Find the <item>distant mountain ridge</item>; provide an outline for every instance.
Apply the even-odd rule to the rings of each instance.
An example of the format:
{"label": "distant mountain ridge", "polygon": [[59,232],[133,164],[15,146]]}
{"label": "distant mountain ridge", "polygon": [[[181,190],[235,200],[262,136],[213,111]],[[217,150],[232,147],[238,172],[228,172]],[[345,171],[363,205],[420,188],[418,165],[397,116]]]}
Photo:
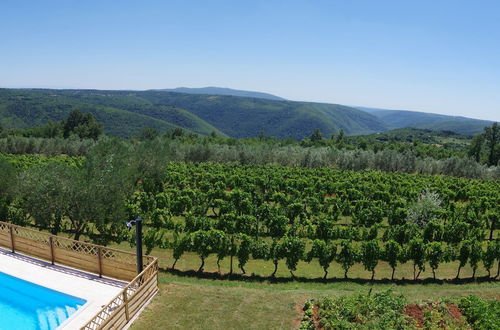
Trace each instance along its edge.
{"label": "distant mountain ridge", "polygon": [[251,97],[220,95],[190,94],[175,92],[153,91],[67,90],[39,89],[0,89],[0,124],[4,127],[24,128],[41,125],[49,121],[58,121],[64,119],[73,109],[92,113],[102,123],[106,133],[126,137],[137,135],[146,127],[151,127],[163,132],[169,129],[180,127],[192,132],[208,136],[213,132],[219,136],[236,138],[255,137],[260,133],[279,138],[289,138],[299,140],[310,135],[315,129],[319,128],[325,137],[336,134],[342,129],[347,135],[366,134],[387,130],[385,126],[378,118],[360,110],[341,105],[305,102],[285,101]]}
{"label": "distant mountain ridge", "polygon": [[389,130],[408,127],[423,129],[430,129],[438,131],[451,131],[462,134],[477,134],[482,132],[485,126],[491,126],[494,122],[492,121],[476,119],[458,116],[454,116],[430,113],[405,110],[390,110],[378,108],[362,107],[355,107],[373,115],[382,120]]}
{"label": "distant mountain ridge", "polygon": [[285,99],[268,93],[251,91],[231,89],[232,88],[210,87],[195,88],[181,87],[171,89],[158,89],[152,91],[162,91],[183,93],[190,94],[218,95],[225,95],[245,97],[258,98],[273,100],[279,100],[283,101],[287,99]]}
{"label": "distant mountain ridge", "polygon": [[189,132],[205,135],[214,133],[218,136],[238,138],[254,137],[261,133],[278,138],[299,140],[309,136],[315,129],[319,129],[326,138],[343,130],[348,135],[360,135],[383,132],[393,129],[408,127],[451,131],[463,134],[476,134],[482,132],[485,126],[490,126],[492,122],[473,119],[410,111],[390,110],[345,106],[345,105],[270,99],[256,96],[264,93],[230,90],[231,91],[250,93],[251,97],[238,95],[205,94],[213,89],[204,89],[198,93],[175,92],[156,90],[141,91],[125,90],[120,91],[100,90],[14,89],[0,89],[0,125],[5,128],[27,128],[65,119],[72,110],[92,113],[103,125],[105,133],[125,137],[137,136],[144,128],[154,128],[161,132],[177,128],[182,128]]}

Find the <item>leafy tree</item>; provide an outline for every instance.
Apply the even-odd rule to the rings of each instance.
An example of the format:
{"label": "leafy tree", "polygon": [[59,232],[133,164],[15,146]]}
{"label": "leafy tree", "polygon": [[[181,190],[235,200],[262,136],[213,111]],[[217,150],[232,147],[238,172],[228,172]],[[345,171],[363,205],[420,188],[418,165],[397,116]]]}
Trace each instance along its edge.
{"label": "leafy tree", "polygon": [[318,128],[316,128],[312,133],[310,137],[311,142],[316,143],[317,143],[323,140],[323,135],[320,129]]}
{"label": "leafy tree", "polygon": [[392,269],[391,280],[393,280],[394,279],[394,275],[397,264],[401,261],[403,252],[402,248],[400,244],[393,240],[389,240],[385,245],[384,254],[384,259],[388,262]]}
{"label": "leafy tree", "polygon": [[433,273],[433,278],[436,279],[436,276],[435,271],[439,266],[439,264],[443,261],[444,257],[444,255],[442,245],[440,242],[431,242],[427,244],[427,252],[426,252],[429,263]]}
{"label": "leafy tree", "polygon": [[193,251],[199,255],[201,262],[198,272],[202,272],[205,264],[205,260],[210,254],[214,252],[212,241],[212,235],[208,231],[200,230],[190,234],[192,235],[191,241],[192,243],[191,247]]}
{"label": "leafy tree", "polygon": [[69,115],[67,119],[65,120],[63,128],[63,135],[66,139],[72,134],[76,135],[83,139],[86,138],[90,138],[96,140],[103,132],[102,126],[95,118],[91,113],[83,113],[78,110],[73,110]]}
{"label": "leafy tree", "polygon": [[140,132],[139,137],[139,139],[143,141],[153,140],[156,138],[160,135],[160,132],[156,129],[148,127],[149,128],[145,128]]}
{"label": "leafy tree", "polygon": [[251,237],[245,234],[239,234],[239,237],[240,243],[237,250],[238,266],[241,270],[244,275],[246,272],[244,268],[250,257],[250,255],[252,251],[252,241]]}
{"label": "leafy tree", "polygon": [[491,277],[491,269],[500,252],[499,250],[499,246],[497,241],[488,241],[486,249],[483,253],[482,258],[484,266],[488,273],[488,277]]}
{"label": "leafy tree", "polygon": [[6,160],[0,158],[0,219],[8,219],[8,207],[13,201],[15,197],[15,188],[17,180],[17,169]]}
{"label": "leafy tree", "polygon": [[344,276],[347,280],[347,274],[349,269],[357,262],[359,254],[355,246],[353,246],[352,242],[348,240],[342,240],[340,251],[337,256],[337,262],[340,263],[345,272],[344,271]]}
{"label": "leafy tree", "polygon": [[320,265],[324,271],[324,275],[323,279],[326,279],[328,274],[328,269],[330,265],[334,260],[336,255],[336,245],[332,243],[328,243],[323,240],[319,239],[313,240],[311,250],[307,253],[306,260],[307,262],[311,262],[313,258],[317,258]]}
{"label": "leafy tree", "polygon": [[236,220],[237,216],[233,213],[223,214],[219,219],[218,226],[219,230],[220,229],[228,235],[230,240],[229,252],[230,260],[230,269],[229,274],[231,275],[233,272],[233,259],[236,254],[237,248],[235,242],[235,234],[237,233],[236,228]]}
{"label": "leafy tree", "polygon": [[474,279],[475,277],[476,271],[480,262],[482,258],[482,251],[481,242],[480,242],[476,240],[471,240],[469,244],[470,248],[469,261],[469,263],[473,270],[472,278]]}
{"label": "leafy tree", "polygon": [[456,279],[458,279],[460,275],[461,268],[465,266],[466,265],[470,255],[470,246],[469,241],[463,241],[458,250],[458,253],[457,258],[459,262],[459,265],[456,277]]}
{"label": "leafy tree", "polygon": [[[422,239],[413,239],[409,242],[407,254],[408,259],[413,261],[413,268],[414,280],[418,279],[421,272],[425,270],[426,252],[425,245]],[[416,270],[418,266],[418,274]]]}
{"label": "leafy tree", "polygon": [[265,240],[261,239],[262,240],[254,240],[252,246],[252,256],[254,259],[258,259],[266,261],[270,259],[270,247],[269,243]]}
{"label": "leafy tree", "polygon": [[282,243],[282,251],[283,255],[286,259],[286,264],[292,276],[295,277],[293,273],[296,269],[298,262],[303,258],[305,247],[305,242],[301,239],[297,237],[291,237],[287,236]]}
{"label": "leafy tree", "polygon": [[480,163],[481,157],[482,147],[484,143],[484,135],[480,134],[475,136],[474,137],[469,147],[468,154],[469,157],[473,158],[476,162]]}
{"label": "leafy tree", "polygon": [[375,269],[380,259],[381,255],[381,250],[377,240],[373,240],[361,243],[361,260],[363,265],[365,269],[372,272],[371,280],[373,280],[375,275]]}
{"label": "leafy tree", "polygon": [[181,237],[177,234],[174,231],[174,240],[171,244],[170,247],[172,248],[173,254],[174,262],[170,268],[175,269],[175,266],[177,262],[184,253],[185,252],[190,250],[191,244],[191,238],[193,238],[189,235],[185,235]]}
{"label": "leafy tree", "polygon": [[219,274],[221,273],[220,266],[220,261],[228,255],[229,255],[231,244],[229,237],[222,231],[214,229],[210,231],[211,239],[213,245],[213,249],[217,256],[217,265]]}
{"label": "leafy tree", "polygon": [[495,230],[499,225],[499,220],[498,222],[499,216],[499,214],[500,210],[498,209],[494,210],[488,210],[485,214],[485,216],[487,220],[489,223],[490,230],[489,231],[489,239],[490,241],[493,240],[493,234]]}
{"label": "leafy tree", "polygon": [[500,154],[497,149],[497,145],[500,140],[500,129],[498,123],[494,123],[491,127],[484,127],[484,136],[488,149],[488,166],[492,166],[497,165],[498,161],[500,157]]}
{"label": "leafy tree", "polygon": [[408,210],[408,220],[409,222],[417,224],[420,228],[424,228],[426,224],[430,221],[435,219],[440,210],[442,210],[441,206],[442,202],[438,194],[432,191],[426,190],[420,196],[417,201],[410,206]]}
{"label": "leafy tree", "polygon": [[275,277],[276,272],[277,272],[279,261],[284,258],[284,250],[281,243],[277,240],[273,240],[271,246],[270,245],[269,255],[271,260],[272,260],[274,267],[273,274],[272,272],[271,277]]}

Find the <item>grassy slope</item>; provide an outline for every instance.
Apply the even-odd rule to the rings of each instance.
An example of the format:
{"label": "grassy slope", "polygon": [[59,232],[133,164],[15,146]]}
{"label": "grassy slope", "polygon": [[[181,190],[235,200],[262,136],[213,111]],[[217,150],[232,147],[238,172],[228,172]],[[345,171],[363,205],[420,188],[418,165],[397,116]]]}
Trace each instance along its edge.
{"label": "grassy slope", "polygon": [[[376,292],[392,288],[397,292],[401,292],[411,301],[441,297],[462,296],[472,294],[489,298],[494,297],[500,299],[500,282],[433,283],[429,281],[422,281],[418,283],[400,282],[393,283],[380,279],[390,277],[390,269],[384,264],[378,265],[375,284],[358,278],[367,279],[370,274],[357,264],[350,272],[350,276],[359,280],[333,280],[321,282],[322,271],[316,263],[301,263],[296,273],[299,281],[291,281],[283,261],[277,274],[281,281],[272,281],[268,278],[236,276],[234,280],[220,279],[215,273],[217,269],[214,258],[209,258],[205,267],[207,272],[214,272],[203,277],[198,276],[193,270],[199,266],[199,260],[194,254],[188,254],[180,259],[176,267],[182,271],[176,272],[162,272],[160,279],[160,293],[133,325],[131,329],[162,329],[166,328],[215,329],[293,329],[298,327],[301,316],[301,309],[305,301],[310,298],[366,292],[373,288]],[[246,268],[248,273],[267,276],[272,272],[272,264],[259,261],[251,260]],[[444,278],[453,277],[456,271],[456,264],[445,264],[437,270],[438,277]],[[161,266],[165,267],[172,262],[170,251],[159,250],[152,253],[160,257]],[[412,273],[411,265],[406,265],[398,269],[396,276],[410,278]],[[332,276],[343,277],[338,265],[332,264]],[[462,277],[471,277],[471,269],[467,266],[462,272]],[[228,270],[228,259],[222,262],[223,272]],[[426,278],[432,276],[429,268],[421,277]],[[300,279],[305,276],[319,278],[315,280]],[[486,274],[481,270],[479,276]]]}

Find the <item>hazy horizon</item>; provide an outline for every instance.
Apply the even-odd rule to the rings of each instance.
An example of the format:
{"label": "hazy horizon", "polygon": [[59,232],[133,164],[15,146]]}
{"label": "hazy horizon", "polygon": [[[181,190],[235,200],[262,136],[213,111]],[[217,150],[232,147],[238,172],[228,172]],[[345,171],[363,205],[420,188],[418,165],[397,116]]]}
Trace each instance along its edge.
{"label": "hazy horizon", "polygon": [[331,103],[388,109],[417,111],[497,121],[500,116],[500,3],[491,0],[471,1],[421,1],[417,3],[404,3],[400,1],[253,1],[249,3],[229,1],[202,2],[196,1],[122,1],[118,5],[99,1],[71,2],[57,0],[49,2],[27,1],[21,3],[8,1],[0,3],[0,27],[4,33],[3,46],[0,55],[0,85],[4,88],[38,88],[134,90],[213,86],[270,93],[290,100]]}

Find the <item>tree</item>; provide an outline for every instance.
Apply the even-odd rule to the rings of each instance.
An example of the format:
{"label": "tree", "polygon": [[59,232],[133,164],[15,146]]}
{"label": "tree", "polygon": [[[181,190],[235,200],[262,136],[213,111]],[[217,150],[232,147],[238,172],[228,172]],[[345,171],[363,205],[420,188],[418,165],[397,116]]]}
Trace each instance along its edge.
{"label": "tree", "polygon": [[273,274],[272,272],[271,277],[275,277],[278,268],[279,260],[283,259],[284,257],[283,249],[282,244],[278,241],[277,240],[273,240],[269,250],[269,255],[271,260],[272,260],[274,267]]}
{"label": "tree", "polygon": [[326,279],[328,274],[328,269],[331,263],[335,259],[336,253],[336,245],[332,243],[328,243],[323,240],[319,239],[313,240],[311,249],[308,253],[306,257],[306,262],[311,262],[313,258],[317,258],[320,265],[324,271],[324,275],[323,279]]}
{"label": "tree", "polygon": [[177,262],[184,253],[185,252],[189,250],[191,245],[191,237],[190,235],[186,235],[182,237],[178,237],[180,236],[175,232],[174,233],[174,241],[171,243],[170,247],[172,248],[173,254],[174,262],[171,268],[174,269]]}
{"label": "tree", "polygon": [[68,117],[64,122],[63,129],[63,134],[64,138],[68,138],[72,134],[76,135],[83,139],[86,138],[90,138],[96,140],[99,136],[103,134],[102,126],[95,118],[91,113],[83,113],[78,110],[73,110]]}
{"label": "tree", "polygon": [[361,260],[363,265],[365,269],[372,272],[371,280],[373,280],[375,275],[375,269],[380,259],[381,253],[380,246],[376,240],[370,240],[361,244]]}
{"label": "tree", "polygon": [[401,260],[402,256],[402,249],[400,244],[393,240],[389,240],[385,245],[384,253],[385,259],[388,262],[392,269],[391,280],[395,279],[394,278],[395,269],[399,261]]}
{"label": "tree", "polygon": [[304,252],[305,248],[305,242],[297,237],[290,237],[286,236],[282,244],[282,251],[283,255],[286,259],[286,264],[292,276],[295,277],[293,273],[296,269],[298,263],[303,257]]}
{"label": "tree", "polygon": [[491,268],[492,268],[495,261],[498,257],[498,253],[500,252],[498,249],[498,245],[497,241],[489,241],[487,244],[486,250],[484,251],[482,255],[482,259],[484,266],[488,273],[488,277],[491,277]]}
{"label": "tree", "polygon": [[429,263],[433,273],[433,278],[436,279],[436,276],[435,271],[439,266],[439,265],[443,260],[444,255],[442,247],[442,244],[439,242],[431,242],[427,244],[427,252],[426,252]]}
{"label": "tree", "polygon": [[409,222],[417,224],[420,228],[424,228],[426,224],[432,220],[434,220],[439,213],[442,209],[441,205],[442,201],[437,193],[427,190],[422,192],[417,201],[410,206],[408,210],[408,220]]}
{"label": "tree", "polygon": [[471,240],[469,244],[470,248],[469,259],[469,263],[473,270],[472,278],[474,279],[475,277],[476,271],[480,262],[482,258],[482,251],[481,242],[480,242],[476,240]]}
{"label": "tree", "polygon": [[63,218],[69,214],[68,207],[71,203],[70,197],[72,196],[73,185],[72,182],[77,174],[77,169],[65,163],[57,163],[54,162],[43,165],[39,165],[31,168],[22,173],[18,183],[18,191],[21,198],[23,208],[34,220],[36,225],[43,229],[47,230],[53,234],[58,234],[63,228],[62,224]]}
{"label": "tree", "polygon": [[231,247],[230,243],[230,239],[228,237],[223,231],[217,230],[212,229],[210,232],[212,244],[213,244],[213,249],[217,256],[217,265],[219,274],[221,273],[220,266],[220,261],[228,255]]}
{"label": "tree", "polygon": [[336,144],[340,147],[342,147],[344,143],[345,135],[344,130],[342,129],[340,129],[338,135],[336,139]]}
{"label": "tree", "polygon": [[[407,255],[408,259],[413,261],[413,268],[414,280],[418,279],[421,272],[425,270],[426,251],[425,246],[422,239],[412,239],[409,243]],[[416,270],[418,266],[418,274]]]}
{"label": "tree", "polygon": [[238,266],[241,270],[244,275],[246,272],[244,268],[249,259],[250,255],[252,251],[252,242],[251,237],[245,234],[239,234],[240,243],[237,250]]}
{"label": "tree", "polygon": [[318,143],[322,141],[323,139],[323,135],[320,129],[318,128],[316,128],[312,133],[310,137],[311,142],[316,143]]}
{"label": "tree", "polygon": [[17,169],[6,160],[0,158],[0,219],[8,219],[8,209],[9,205],[13,202],[15,195],[15,189],[17,178]]}
{"label": "tree", "polygon": [[345,272],[343,277],[347,279],[347,275],[348,271],[356,262],[359,254],[357,250],[353,245],[351,241],[347,240],[343,240],[341,243],[341,249],[337,256],[337,262],[340,263]]}
{"label": "tree", "polygon": [[459,279],[461,268],[465,266],[466,265],[469,258],[470,252],[470,246],[469,241],[463,241],[459,248],[457,258],[459,262],[459,265],[456,277],[456,279]]}
{"label": "tree", "polygon": [[95,243],[106,244],[110,241],[121,241],[126,232],[123,222],[127,215],[126,202],[134,190],[134,180],[130,173],[129,163],[130,155],[129,150],[124,141],[113,138],[100,140],[87,154],[82,166],[77,169],[69,185],[68,198],[68,216],[72,223],[76,240],[87,229],[90,224],[94,225],[96,230],[88,231]]}
{"label": "tree", "polygon": [[139,135],[139,139],[143,141],[148,141],[153,140],[159,136],[160,134],[160,132],[156,129],[148,127],[141,130],[141,131]]}
{"label": "tree", "polygon": [[477,162],[479,163],[481,159],[482,145],[483,147],[484,141],[484,134],[480,134],[475,136],[474,137],[470,144],[468,152],[468,156],[472,158]]}
{"label": "tree", "polygon": [[229,247],[230,265],[230,269],[229,274],[231,275],[233,272],[233,259],[236,253],[237,248],[235,242],[235,234],[237,233],[236,228],[236,220],[237,216],[233,213],[223,214],[219,219],[218,226],[219,230],[220,229],[228,235],[230,240]]}
{"label": "tree", "polygon": [[497,165],[500,157],[500,154],[497,149],[497,145],[500,140],[500,129],[498,123],[494,123],[491,127],[484,127],[484,136],[486,144],[488,148],[488,166],[493,166]]}
{"label": "tree", "polygon": [[193,233],[191,233],[192,237],[191,239],[192,243],[191,247],[193,251],[197,253],[201,259],[201,263],[198,272],[202,272],[205,264],[205,260],[210,254],[214,252],[212,243],[211,239],[211,235],[208,231],[200,230]]}

